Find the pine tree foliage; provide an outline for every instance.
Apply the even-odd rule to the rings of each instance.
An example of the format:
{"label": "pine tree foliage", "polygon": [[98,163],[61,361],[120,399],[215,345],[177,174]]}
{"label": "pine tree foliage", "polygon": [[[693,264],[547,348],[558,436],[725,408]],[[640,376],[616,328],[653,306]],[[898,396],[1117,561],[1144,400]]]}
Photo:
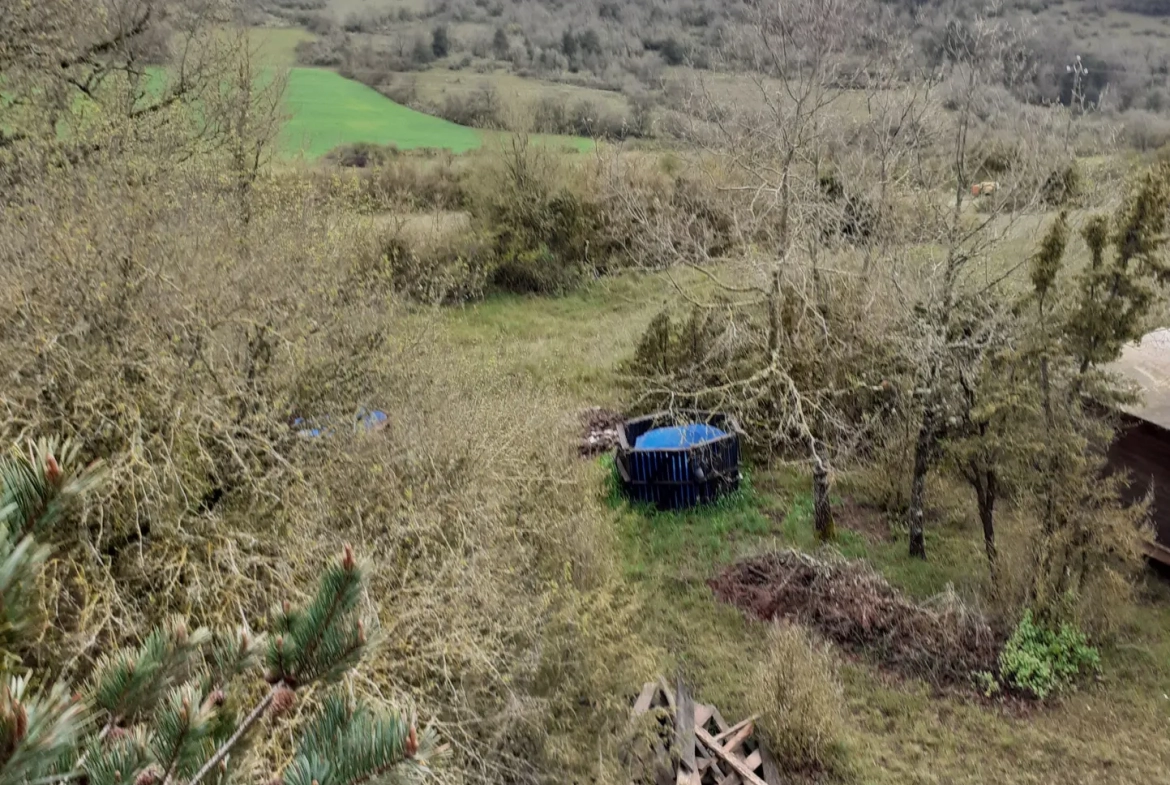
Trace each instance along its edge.
{"label": "pine tree foliage", "polygon": [[1170,214],[1170,161],[1164,161],[1143,176],[1130,196],[1112,220],[1105,216],[1093,216],[1082,232],[1091,253],[1091,264],[1079,278],[1080,296],[1077,310],[1067,327],[1069,350],[1080,359],[1080,370],[1083,374],[1092,367],[1115,360],[1125,343],[1140,337],[1143,324],[1158,296],[1156,286],[1170,283],[1170,261],[1164,258]]}
{"label": "pine tree foliage", "polygon": [[[285,603],[273,612],[273,633],[265,638],[244,628],[216,633],[174,617],[151,632],[139,646],[103,655],[86,684],[76,693],[61,683],[39,691],[17,654],[20,635],[31,628],[39,571],[50,551],[37,537],[52,538],[52,525],[102,478],[99,466],[77,470],[77,446],[44,440],[0,462],[3,504],[0,525],[1,639],[12,646],[0,668],[0,783],[16,785],[195,785],[203,781],[223,785],[240,779],[248,742],[260,728],[285,716],[308,685],[327,687],[321,710],[311,716],[294,758],[281,779],[293,785],[341,785],[426,778],[445,750],[430,729],[420,735],[412,718],[346,698],[330,690],[359,660],[369,641],[356,609],[362,592],[362,570],[351,547],[322,574],[317,592],[304,608]],[[247,708],[260,676],[268,683],[262,698]]]}
{"label": "pine tree foliage", "polygon": [[27,452],[15,451],[0,460],[0,598],[0,670],[17,657],[15,650],[35,618],[36,578],[50,551],[34,538],[53,526],[64,512],[101,481],[104,471],[99,463],[78,469],[78,449],[76,445],[52,440],[42,440],[28,445]]}
{"label": "pine tree foliage", "polygon": [[362,702],[351,702],[341,695],[335,694],[326,700],[314,723],[304,731],[296,758],[285,773],[283,785],[353,785],[377,779],[386,772],[386,762],[417,755],[419,751],[435,748],[436,740],[432,731],[425,731],[421,739],[402,717],[380,716]]}

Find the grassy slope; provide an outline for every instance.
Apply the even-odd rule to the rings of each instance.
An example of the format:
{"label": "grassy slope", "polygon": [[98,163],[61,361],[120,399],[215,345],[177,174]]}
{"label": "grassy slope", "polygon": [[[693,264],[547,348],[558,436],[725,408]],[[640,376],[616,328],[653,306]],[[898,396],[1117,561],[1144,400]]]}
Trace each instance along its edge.
{"label": "grassy slope", "polygon": [[340,145],[358,142],[396,145],[401,149],[440,147],[459,153],[479,147],[483,140],[479,132],[407,108],[390,101],[369,87],[344,78],[333,72],[321,69],[295,68],[290,71],[286,100],[291,117],[283,130],[282,144],[286,152],[300,152],[310,159],[317,158]]}
{"label": "grassy slope", "polygon": [[[291,28],[255,28],[248,33],[258,59],[267,66],[290,69],[285,105],[290,116],[281,136],[282,152],[287,156],[301,155],[310,160],[318,158],[339,145],[361,142],[395,145],[401,149],[442,148],[459,153],[499,142],[505,134],[464,127],[399,105],[366,86],[325,69],[295,67],[296,44],[313,37],[307,31]],[[558,136],[535,136],[538,143],[579,151],[592,149],[592,140]]]}
{"label": "grassy slope", "polygon": [[[1146,783],[1166,781],[1170,759],[1170,588],[1154,580],[1150,587],[1156,601],[1138,610],[1135,629],[1124,644],[1106,652],[1103,681],[1025,718],[966,698],[933,696],[922,684],[892,681],[865,663],[846,664],[843,674],[850,711],[850,780],[859,783]],[[719,704],[727,716],[742,716],[751,670],[764,644],[763,626],[714,601],[704,582],[722,565],[740,555],[780,546],[813,547],[805,481],[786,472],[756,475],[754,494],[712,513],[653,517],[625,509],[619,516],[626,574],[644,596],[643,635],[668,655],[660,665],[666,674],[681,668],[704,698]],[[615,362],[630,353],[637,335],[672,291],[662,278],[623,277],[598,283],[583,293],[557,300],[504,298],[447,314],[442,326],[471,355],[503,363],[526,383],[551,384],[581,403],[613,403],[618,397]],[[927,542],[933,559],[925,564],[906,559],[901,542],[874,542],[843,531],[841,547],[848,555],[867,557],[896,584],[919,597],[937,593],[953,582],[961,589],[977,580],[982,568],[978,533],[971,524],[958,520],[932,528]],[[605,472],[598,466],[599,493]]]}
{"label": "grassy slope", "polygon": [[[290,117],[282,132],[281,144],[285,155],[301,155],[310,160],[318,158],[340,145],[362,142],[396,145],[399,149],[440,148],[459,153],[502,141],[507,134],[464,127],[392,102],[371,88],[327,70],[311,68],[292,68],[289,73],[286,101]],[[572,137],[534,136],[535,142],[576,151],[586,151],[592,148],[592,140]]]}

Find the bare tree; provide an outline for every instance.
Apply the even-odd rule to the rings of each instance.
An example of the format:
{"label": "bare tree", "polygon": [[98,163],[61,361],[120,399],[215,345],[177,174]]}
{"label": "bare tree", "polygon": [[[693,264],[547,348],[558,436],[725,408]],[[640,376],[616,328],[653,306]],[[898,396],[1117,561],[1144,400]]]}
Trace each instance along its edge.
{"label": "bare tree", "polygon": [[[867,318],[860,274],[847,263],[852,250],[833,240],[842,227],[843,202],[825,188],[853,126],[850,109],[868,72],[878,74],[877,83],[892,84],[900,59],[878,45],[864,59],[851,58],[852,46],[876,11],[871,5],[835,0],[786,0],[754,7],[750,33],[735,41],[736,60],[725,65],[734,75],[697,79],[685,102],[689,137],[699,148],[688,169],[704,174],[705,194],[725,216],[730,243],[713,252],[709,233],[697,230],[705,213],[665,208],[618,185],[613,192],[633,225],[631,255],[665,268],[681,264],[699,272],[719,295],[714,299],[694,294],[670,271],[675,284],[701,313],[683,331],[701,338],[692,341],[685,381],[667,372],[650,381],[645,392],[659,401],[700,402],[739,411],[752,426],[754,442],[771,454],[812,464],[820,531],[830,537],[832,530],[828,498],[832,462],[859,446],[864,428],[854,416],[859,399],[877,389],[884,352],[871,350],[883,324]],[[892,148],[913,134],[908,128],[886,139],[890,172],[903,158]],[[735,276],[713,272],[710,262],[735,255]]]}

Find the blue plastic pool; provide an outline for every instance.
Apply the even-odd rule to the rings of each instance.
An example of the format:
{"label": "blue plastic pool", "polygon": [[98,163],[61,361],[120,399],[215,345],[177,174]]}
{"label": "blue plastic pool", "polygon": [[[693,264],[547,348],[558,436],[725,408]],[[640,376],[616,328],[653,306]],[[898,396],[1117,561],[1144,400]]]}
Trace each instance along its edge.
{"label": "blue plastic pool", "polygon": [[712,426],[704,424],[690,424],[682,426],[663,427],[651,430],[636,438],[634,450],[656,450],[689,447],[718,439],[727,435],[724,431]]}

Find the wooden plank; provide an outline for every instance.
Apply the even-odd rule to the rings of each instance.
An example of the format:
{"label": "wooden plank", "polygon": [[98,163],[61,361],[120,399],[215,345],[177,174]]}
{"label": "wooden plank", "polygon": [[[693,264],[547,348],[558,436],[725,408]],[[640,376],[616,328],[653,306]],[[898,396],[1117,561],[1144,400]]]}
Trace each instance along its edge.
{"label": "wooden plank", "polygon": [[664,697],[665,697],[666,703],[672,712],[677,710],[674,693],[670,688],[664,678],[660,675],[658,678],[658,683]]}
{"label": "wooden plank", "polygon": [[719,766],[719,760],[709,751],[707,747],[700,742],[696,744],[698,757],[697,758],[697,769],[701,776],[705,777],[708,772],[717,781],[721,779],[725,776],[723,769]]}
{"label": "wooden plank", "polygon": [[718,781],[717,785],[741,785],[742,781],[738,774],[733,771]]}
{"label": "wooden plank", "polygon": [[727,730],[729,726],[717,709],[713,707],[712,718],[715,721],[719,731],[722,732]]}
{"label": "wooden plank", "polygon": [[657,682],[647,682],[644,686],[642,691],[635,703],[633,709],[633,715],[636,716],[646,713],[650,708],[658,688]]}
{"label": "wooden plank", "polygon": [[702,704],[695,704],[694,727],[705,727],[707,723],[710,719],[714,711],[714,707]]}
{"label": "wooden plank", "polygon": [[738,723],[727,730],[713,736],[716,741],[722,744],[725,739],[739,732],[747,725],[758,719],[759,715],[753,715],[753,716]]}
{"label": "wooden plank", "polygon": [[765,781],[761,779],[750,769],[746,765],[743,760],[729,753],[716,743],[711,735],[704,729],[696,728],[695,732],[697,739],[710,748],[713,753],[724,761],[746,783],[750,785],[768,785]]}
{"label": "wooden plank", "polygon": [[659,742],[654,745],[655,753],[655,779],[656,785],[676,785],[674,767],[665,747]]}
{"label": "wooden plank", "polygon": [[775,759],[767,748],[762,743],[758,751],[761,757],[762,765],[763,777],[767,785],[783,785],[778,765]]}
{"label": "wooden plank", "polygon": [[1146,541],[1142,541],[1141,545],[1146,555],[1150,558],[1160,562],[1166,565],[1170,565],[1170,549],[1160,544]]}
{"label": "wooden plank", "polygon": [[696,772],[695,741],[695,714],[696,708],[692,698],[679,678],[677,684],[675,725],[676,735],[676,747],[680,755],[680,766],[688,773]]}
{"label": "wooden plank", "polygon": [[737,754],[738,749],[748,737],[750,737],[754,731],[754,726],[750,721],[722,744],[723,750],[731,755]]}
{"label": "wooden plank", "polygon": [[745,764],[754,771],[758,770],[762,764],[762,755],[760,749],[758,749],[752,753],[745,760]]}

